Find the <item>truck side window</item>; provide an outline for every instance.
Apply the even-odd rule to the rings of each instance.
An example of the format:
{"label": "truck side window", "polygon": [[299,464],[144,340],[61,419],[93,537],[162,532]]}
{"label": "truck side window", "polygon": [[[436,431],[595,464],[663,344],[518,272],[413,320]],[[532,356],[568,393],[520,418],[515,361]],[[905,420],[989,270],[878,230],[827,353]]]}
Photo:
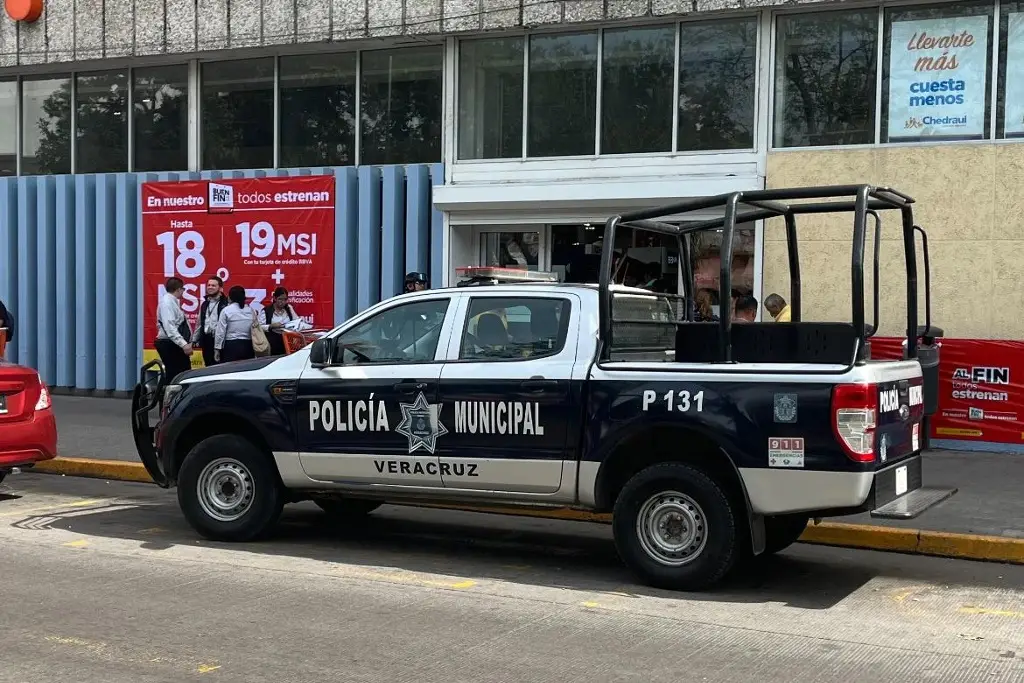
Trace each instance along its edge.
{"label": "truck side window", "polygon": [[477,361],[534,359],[555,355],[561,352],[565,344],[571,308],[569,299],[536,297],[504,298],[481,297],[472,299],[460,349],[460,359]]}
{"label": "truck side window", "polygon": [[372,363],[413,363],[430,362],[434,360],[444,319],[450,302],[449,297],[405,304],[383,311],[337,337],[336,346],[344,365],[352,365]]}

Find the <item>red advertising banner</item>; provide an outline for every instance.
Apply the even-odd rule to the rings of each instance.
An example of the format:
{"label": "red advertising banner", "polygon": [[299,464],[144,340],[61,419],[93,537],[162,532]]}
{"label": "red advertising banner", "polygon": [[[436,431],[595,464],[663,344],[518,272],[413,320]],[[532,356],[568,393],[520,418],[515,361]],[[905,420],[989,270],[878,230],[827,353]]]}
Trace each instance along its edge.
{"label": "red advertising banner", "polygon": [[[936,439],[957,440],[1011,444],[1024,444],[1024,342],[995,340],[942,339],[940,349],[938,410],[932,419],[931,437]],[[871,339],[872,358],[902,358],[902,339]]]}
{"label": "red advertising banner", "polygon": [[[157,333],[156,310],[167,279],[175,275],[186,283],[181,303],[191,328],[195,329],[208,278],[218,274],[224,281],[225,291],[236,284],[245,287],[249,304],[257,310],[270,303],[275,287],[286,287],[293,310],[314,328],[333,328],[335,197],[335,178],[329,175],[315,176],[157,182],[144,183],[141,188],[143,256],[143,340],[145,362],[157,357],[153,344]],[[193,353],[193,367],[202,366],[201,353]]]}

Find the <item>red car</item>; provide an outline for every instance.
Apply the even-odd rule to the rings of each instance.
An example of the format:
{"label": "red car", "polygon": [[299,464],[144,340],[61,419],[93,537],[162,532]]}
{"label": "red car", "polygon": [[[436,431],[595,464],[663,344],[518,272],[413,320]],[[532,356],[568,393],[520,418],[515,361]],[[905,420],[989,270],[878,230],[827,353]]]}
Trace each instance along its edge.
{"label": "red car", "polygon": [[0,358],[0,482],[16,467],[32,467],[35,463],[57,457],[57,430],[49,392],[36,370],[7,362]]}

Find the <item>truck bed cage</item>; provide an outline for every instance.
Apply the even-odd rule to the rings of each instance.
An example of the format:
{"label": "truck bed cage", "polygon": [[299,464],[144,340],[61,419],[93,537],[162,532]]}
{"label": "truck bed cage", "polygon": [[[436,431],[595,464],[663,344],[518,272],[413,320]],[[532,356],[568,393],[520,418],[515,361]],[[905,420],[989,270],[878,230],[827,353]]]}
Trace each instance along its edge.
{"label": "truck bed cage", "polygon": [[[879,257],[881,212],[894,210],[900,212],[907,277],[907,358],[916,358],[919,338],[932,336],[927,235],[913,220],[913,197],[892,188],[858,184],[743,191],[695,198],[612,216],[605,223],[599,287],[600,297],[599,360],[611,360],[613,325],[613,266],[615,237],[618,228],[629,228],[676,237],[686,312],[676,324],[676,360],[683,362],[747,362],[856,364],[865,362],[870,355],[868,340],[879,327]],[[733,328],[731,305],[733,248],[736,225],[774,218],[784,218],[790,276],[790,323],[747,323]],[[853,213],[850,275],[852,288],[851,323],[801,321],[801,283],[796,216],[802,214]],[[721,231],[719,297],[722,303],[718,322],[694,322],[695,281],[690,256],[690,236],[701,231]],[[868,215],[875,221],[873,325],[865,323],[864,264]],[[918,327],[918,295],[915,233],[922,234],[925,275],[925,326]],[[687,221],[687,214],[720,208],[721,217]]]}

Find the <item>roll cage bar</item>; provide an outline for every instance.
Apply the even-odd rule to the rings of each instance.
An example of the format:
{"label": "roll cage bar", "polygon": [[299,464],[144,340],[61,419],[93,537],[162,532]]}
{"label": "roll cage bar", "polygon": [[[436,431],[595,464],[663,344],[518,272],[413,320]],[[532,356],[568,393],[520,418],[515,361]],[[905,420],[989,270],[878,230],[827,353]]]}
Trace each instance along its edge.
{"label": "roll cage bar", "polygon": [[[880,211],[900,211],[907,276],[907,358],[917,358],[918,337],[928,340],[942,331],[931,326],[930,281],[927,236],[924,230],[914,223],[912,197],[892,188],[858,184],[743,191],[695,198],[612,216],[605,223],[599,287],[599,360],[610,360],[613,330],[611,285],[615,276],[613,265],[615,239],[618,228],[629,228],[676,237],[685,291],[685,321],[693,322],[695,285],[690,252],[690,235],[705,231],[721,231],[719,300],[726,303],[731,297],[733,241],[737,225],[772,218],[784,218],[790,281],[791,322],[801,323],[801,282],[796,215],[853,212],[853,245],[850,269],[852,289],[852,327],[858,343],[853,362],[864,362],[859,356],[869,338],[877,331],[879,318],[879,255],[881,222]],[[865,322],[864,278],[865,241],[869,214],[874,219],[875,239],[873,258],[873,325]],[[732,315],[731,306],[721,305],[719,320],[719,361],[733,362],[731,342]],[[918,281],[915,233],[922,234],[925,276],[925,326],[918,327]],[[686,222],[686,214],[717,208],[723,210],[720,218]]]}

